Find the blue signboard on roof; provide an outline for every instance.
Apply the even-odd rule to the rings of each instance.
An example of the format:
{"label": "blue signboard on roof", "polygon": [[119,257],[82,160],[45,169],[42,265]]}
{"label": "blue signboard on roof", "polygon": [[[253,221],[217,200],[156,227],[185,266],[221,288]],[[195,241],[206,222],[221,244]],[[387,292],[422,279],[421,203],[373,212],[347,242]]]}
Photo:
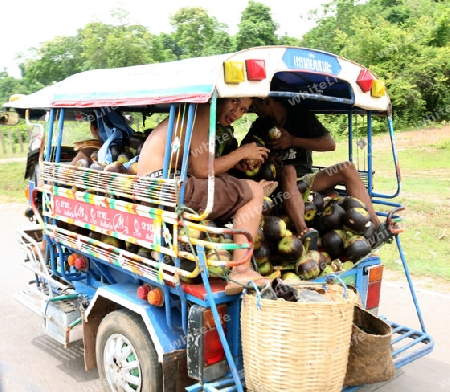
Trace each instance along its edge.
{"label": "blue signboard on roof", "polygon": [[282,58],[283,61],[289,69],[298,70],[302,70],[310,72],[314,72],[336,76],[340,73],[341,67],[337,58],[330,54],[303,49],[287,48]]}

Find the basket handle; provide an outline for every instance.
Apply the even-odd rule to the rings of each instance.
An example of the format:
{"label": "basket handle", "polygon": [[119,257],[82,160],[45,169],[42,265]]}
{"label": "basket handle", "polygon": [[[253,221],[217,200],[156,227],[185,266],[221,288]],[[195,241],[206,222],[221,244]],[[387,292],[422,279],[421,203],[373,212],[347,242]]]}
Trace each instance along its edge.
{"label": "basket handle", "polygon": [[339,281],[339,282],[343,287],[343,296],[346,300],[347,298],[347,286],[343,280],[342,280],[340,276],[333,274],[331,274],[326,277],[328,278],[332,278]]}
{"label": "basket handle", "polygon": [[261,293],[258,288],[255,282],[253,281],[249,281],[247,285],[245,287],[242,294],[244,301],[244,307],[245,305],[245,295],[247,294],[247,290],[248,286],[253,286],[253,288],[256,292],[257,296],[257,308],[261,310],[262,310],[261,299]]}

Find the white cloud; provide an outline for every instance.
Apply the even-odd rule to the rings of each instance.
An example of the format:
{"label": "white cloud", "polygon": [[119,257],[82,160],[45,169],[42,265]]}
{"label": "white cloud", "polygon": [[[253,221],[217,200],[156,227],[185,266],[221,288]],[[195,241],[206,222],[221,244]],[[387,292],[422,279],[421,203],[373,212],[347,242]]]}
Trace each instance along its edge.
{"label": "white cloud", "polygon": [[[17,66],[14,60],[18,53],[25,53],[29,48],[38,47],[44,42],[56,36],[62,36],[75,35],[78,28],[82,28],[93,19],[108,23],[111,11],[118,8],[123,8],[129,12],[131,21],[144,25],[154,34],[171,31],[169,16],[173,14],[182,7],[193,7],[198,6],[207,9],[210,16],[215,16],[219,21],[228,25],[230,34],[236,34],[242,11],[247,7],[248,2],[237,0],[216,1],[208,0],[168,0],[155,2],[147,0],[108,0],[78,0],[74,2],[62,2],[54,0],[24,0],[19,2],[9,1],[2,2],[0,9],[1,16],[0,29],[1,42],[0,47],[0,71],[7,67],[7,71],[11,76],[19,77]],[[280,36],[285,34],[299,38],[312,27],[313,23],[306,20],[308,11],[328,1],[324,0],[307,1],[257,0],[270,7],[273,19],[280,26],[277,32]]]}

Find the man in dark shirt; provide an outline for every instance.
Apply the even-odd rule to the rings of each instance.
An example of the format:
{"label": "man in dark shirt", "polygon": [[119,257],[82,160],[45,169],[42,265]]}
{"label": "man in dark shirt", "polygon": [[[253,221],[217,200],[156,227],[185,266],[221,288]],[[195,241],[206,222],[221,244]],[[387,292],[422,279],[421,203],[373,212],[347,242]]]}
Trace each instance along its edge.
{"label": "man in dark shirt", "polygon": [[[334,188],[337,184],[344,183],[348,194],[362,201],[366,206],[373,222],[378,229],[386,230],[386,226],[380,227],[380,221],[374,209],[369,195],[353,163],[349,162],[342,162],[314,174],[312,168],[312,151],[335,151],[335,141],[325,127],[319,122],[314,114],[305,109],[287,104],[283,101],[270,98],[262,99],[254,98],[253,107],[259,118],[253,123],[242,143],[246,143],[253,140],[254,135],[265,141],[273,154],[282,164],[281,177],[282,193],[286,192],[291,196],[284,200],[285,210],[292,221],[300,238],[311,236],[311,245],[317,239],[318,233],[314,230],[307,228],[304,217],[304,204],[301,195],[298,191],[297,181],[301,179],[307,182],[310,190],[319,192]],[[277,138],[270,139],[271,130],[275,126],[282,134]],[[374,248],[379,246],[385,241],[375,241]],[[385,236],[389,238],[389,233]]]}
{"label": "man in dark shirt", "polygon": [[[254,136],[256,136],[267,143],[271,143],[271,154],[285,165],[293,165],[299,178],[307,174],[312,173],[312,151],[334,151],[335,147],[335,143],[328,131],[317,119],[315,115],[306,109],[300,108],[291,109],[285,106],[280,102],[276,101],[271,98],[263,100],[254,99],[254,107],[259,117],[252,125],[249,132],[244,139],[242,143],[248,143],[252,141]],[[274,141],[270,140],[269,130],[274,127],[280,128],[282,136]]]}

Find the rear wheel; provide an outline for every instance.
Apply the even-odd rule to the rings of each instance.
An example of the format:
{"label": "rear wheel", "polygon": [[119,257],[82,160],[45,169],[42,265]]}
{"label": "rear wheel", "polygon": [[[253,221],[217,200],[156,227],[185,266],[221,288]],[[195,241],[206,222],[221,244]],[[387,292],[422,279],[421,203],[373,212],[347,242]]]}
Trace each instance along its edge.
{"label": "rear wheel", "polygon": [[120,392],[162,392],[162,370],[161,365],[158,361],[156,352],[150,337],[140,316],[125,310],[119,310],[110,313],[104,318],[99,327],[96,342],[96,356],[100,380],[105,391]]}

